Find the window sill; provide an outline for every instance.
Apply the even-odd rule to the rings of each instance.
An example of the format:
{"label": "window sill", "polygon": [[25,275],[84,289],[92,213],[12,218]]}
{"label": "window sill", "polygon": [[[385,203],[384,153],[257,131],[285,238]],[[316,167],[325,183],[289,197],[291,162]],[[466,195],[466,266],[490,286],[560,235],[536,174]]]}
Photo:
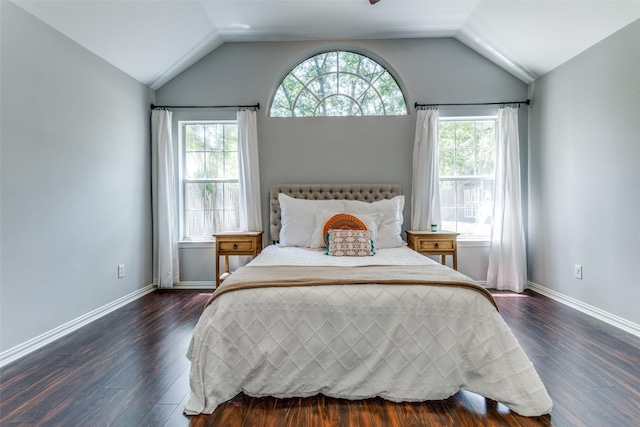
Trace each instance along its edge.
{"label": "window sill", "polygon": [[460,238],[460,236],[457,240],[457,246],[460,247],[490,247],[490,241],[486,238]]}
{"label": "window sill", "polygon": [[183,240],[178,242],[178,249],[194,249],[207,248],[205,249],[215,248],[215,239],[210,239],[206,240]]}

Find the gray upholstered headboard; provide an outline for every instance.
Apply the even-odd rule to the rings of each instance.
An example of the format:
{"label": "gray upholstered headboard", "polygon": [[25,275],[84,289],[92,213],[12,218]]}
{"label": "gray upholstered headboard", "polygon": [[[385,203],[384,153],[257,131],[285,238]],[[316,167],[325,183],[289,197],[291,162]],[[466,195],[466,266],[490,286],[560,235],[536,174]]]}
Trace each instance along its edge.
{"label": "gray upholstered headboard", "polygon": [[337,199],[356,200],[368,202],[372,202],[385,199],[389,199],[402,194],[400,185],[394,184],[281,184],[271,186],[270,199],[270,239],[275,242],[279,240],[279,234],[281,226],[281,212],[278,197],[278,193],[283,193],[295,198],[314,200],[326,200]]}

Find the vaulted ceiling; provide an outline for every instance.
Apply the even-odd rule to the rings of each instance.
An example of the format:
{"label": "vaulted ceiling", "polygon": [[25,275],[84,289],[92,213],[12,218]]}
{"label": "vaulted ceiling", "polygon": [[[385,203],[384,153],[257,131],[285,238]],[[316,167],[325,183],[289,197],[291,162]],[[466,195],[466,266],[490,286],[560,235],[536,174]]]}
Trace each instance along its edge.
{"label": "vaulted ceiling", "polygon": [[559,0],[501,0],[381,0],[373,6],[368,0],[140,0],[136,1],[116,0],[14,0],[17,5],[141,82],[155,90],[225,42],[418,38],[453,37],[528,83],[560,65],[623,27],[640,18],[640,0]]}

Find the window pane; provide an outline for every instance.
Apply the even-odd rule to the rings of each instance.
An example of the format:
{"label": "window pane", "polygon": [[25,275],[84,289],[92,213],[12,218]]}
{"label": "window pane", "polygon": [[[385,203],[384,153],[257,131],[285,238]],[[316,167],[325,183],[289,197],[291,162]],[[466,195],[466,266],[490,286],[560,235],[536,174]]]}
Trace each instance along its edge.
{"label": "window pane", "polygon": [[312,81],[307,85],[307,89],[320,100],[324,99],[329,96],[337,93],[337,74],[331,74],[327,75],[324,75]]}
{"label": "window pane", "polygon": [[363,92],[369,88],[369,83],[364,80],[360,77],[354,75],[348,74],[341,74],[339,82],[339,93],[347,95],[355,99],[360,98]]}
{"label": "window pane", "polygon": [[224,155],[224,165],[225,165],[223,178],[230,179],[237,178],[239,175],[238,152],[227,151]]}
{"label": "window pane", "polygon": [[207,155],[206,174],[206,178],[214,179],[217,178],[224,178],[224,152],[219,151],[217,152],[208,152]]}
{"label": "window pane", "polygon": [[475,131],[474,122],[458,121],[456,127],[456,148],[473,148],[475,143]]}
{"label": "window pane", "polygon": [[495,134],[495,121],[480,121],[476,123],[476,164],[477,174],[482,175],[490,175],[494,173],[495,157],[495,147],[496,143]]}
{"label": "window pane", "polygon": [[476,127],[477,141],[477,145],[479,149],[488,150],[494,151],[496,142],[495,139],[495,121],[491,121],[485,121],[477,122]]}
{"label": "window pane", "polygon": [[[397,84],[395,80],[389,73],[385,72],[380,78],[374,82],[373,86],[377,89],[381,96],[385,101],[389,101],[397,96],[399,89]],[[399,98],[403,100],[402,96]]]}
{"label": "window pane", "polygon": [[185,235],[190,237],[192,236],[196,236],[200,237],[205,236],[204,218],[203,211],[187,211],[185,214]]}
{"label": "window pane", "polygon": [[454,176],[454,164],[455,152],[452,148],[447,150],[439,150],[439,175],[442,177]]}
{"label": "window pane", "polygon": [[328,52],[322,54],[316,55],[298,65],[291,73],[295,75],[301,82],[307,82],[320,75],[330,72],[337,72],[337,52]]}
{"label": "window pane", "polygon": [[465,176],[474,175],[475,163],[474,149],[472,148],[470,149],[457,149],[455,157],[455,176]]}
{"label": "window pane", "polygon": [[[350,98],[342,96],[333,96],[328,98],[318,106],[318,111],[324,111],[326,116],[353,116],[360,115],[359,106]],[[321,116],[322,114],[317,113],[316,116]]]}
{"label": "window pane", "polygon": [[476,166],[478,175],[492,175],[494,172],[494,166],[495,162],[494,155],[494,150],[476,150]]}
{"label": "window pane", "polygon": [[[313,116],[319,101],[317,98],[312,95],[309,91],[305,89],[300,95],[295,105],[294,112],[294,116]],[[320,115],[327,115],[323,110],[323,114],[317,114]]]}
{"label": "window pane", "polygon": [[205,149],[208,151],[217,151],[223,149],[223,127],[214,125],[207,125],[205,128]]}
{"label": "window pane", "polygon": [[389,94],[385,99],[385,107],[387,115],[405,115],[407,110],[405,101],[402,93],[400,89],[396,86]]}
{"label": "window pane", "polygon": [[197,183],[188,183],[184,185],[185,197],[185,209],[190,210],[200,210],[204,209],[203,199],[204,193],[203,184]]}
{"label": "window pane", "polygon": [[231,125],[227,123],[224,127],[224,150],[229,151],[237,151],[238,147],[238,126],[235,124]]}
{"label": "window pane", "polygon": [[356,54],[352,52],[341,51],[339,54],[339,61],[340,72],[351,73],[358,75],[361,75],[361,70],[363,65],[362,62],[365,57],[361,55]]}
{"label": "window pane", "polygon": [[205,152],[187,152],[185,158],[185,174],[187,179],[196,179],[205,177]]}
{"label": "window pane", "polygon": [[186,151],[200,151],[204,150],[204,126],[200,125],[185,125],[185,133]]}
{"label": "window pane", "polygon": [[375,80],[381,75],[386,72],[384,68],[379,64],[369,58],[362,56],[361,67],[360,65],[359,73],[361,76],[371,82]]}
{"label": "window pane", "polygon": [[239,183],[226,183],[224,189],[224,200],[225,204],[224,217],[224,230],[238,230],[240,225],[239,220],[239,204],[238,200],[239,188]]}
{"label": "window pane", "polygon": [[362,98],[361,104],[363,109],[366,113],[369,116],[384,115],[383,101],[378,94],[374,88],[370,88],[370,89],[366,91]]}
{"label": "window pane", "polygon": [[271,116],[276,117],[291,117],[294,107],[294,103],[297,95],[304,87],[300,82],[293,74],[289,74],[282,82],[274,98],[271,112]]}
{"label": "window pane", "polygon": [[445,149],[452,150],[455,148],[455,122],[440,122],[439,127],[439,149],[441,150]]}
{"label": "window pane", "polygon": [[293,101],[287,99],[281,86],[274,98],[270,113],[271,117],[291,117],[293,109]]}

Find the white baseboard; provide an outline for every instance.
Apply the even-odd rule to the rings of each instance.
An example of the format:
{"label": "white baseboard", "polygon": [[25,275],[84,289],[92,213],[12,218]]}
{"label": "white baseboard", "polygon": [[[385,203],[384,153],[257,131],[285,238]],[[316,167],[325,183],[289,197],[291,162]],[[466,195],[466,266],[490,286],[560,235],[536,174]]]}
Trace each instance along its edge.
{"label": "white baseboard", "polygon": [[634,323],[595,307],[553,290],[529,281],[527,284],[527,288],[535,292],[545,296],[593,317],[633,335],[640,337],[640,325]]}
{"label": "white baseboard", "polygon": [[179,284],[167,289],[200,289],[213,291],[215,289],[216,285],[214,281],[180,281]]}
{"label": "white baseboard", "polygon": [[[0,368],[78,329],[119,308],[155,290],[155,286],[149,285],[71,321],[15,347],[0,353]],[[531,290],[575,309],[640,338],[640,325],[634,323],[553,290],[532,282],[527,282],[527,288]],[[216,287],[214,281],[184,281],[170,289],[195,289],[212,290]],[[485,287],[487,282],[477,282]]]}
{"label": "white baseboard", "polygon": [[155,285],[148,285],[143,288],[122,297],[110,303],[88,313],[17,346],[0,353],[0,368],[46,345],[74,331],[123,306],[155,290]]}

